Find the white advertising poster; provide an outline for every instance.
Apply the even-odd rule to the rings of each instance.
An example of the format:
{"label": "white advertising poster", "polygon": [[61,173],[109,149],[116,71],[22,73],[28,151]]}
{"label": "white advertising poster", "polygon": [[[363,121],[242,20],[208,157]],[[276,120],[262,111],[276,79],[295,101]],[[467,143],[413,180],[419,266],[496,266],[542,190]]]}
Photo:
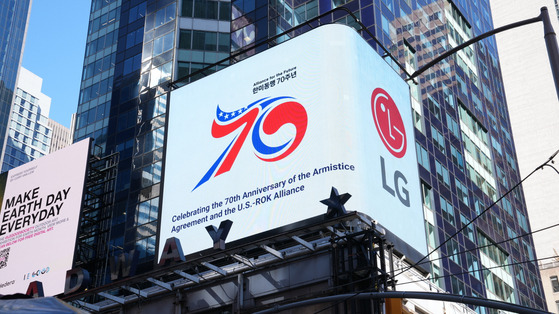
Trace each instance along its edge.
{"label": "white advertising poster", "polygon": [[40,158],[1,174],[0,193],[1,197],[0,224],[0,294],[26,293],[30,282],[37,281],[42,282],[45,296],[52,296],[64,292],[66,272],[72,268],[73,258],[89,150],[90,140],[86,139],[71,146]]}
{"label": "white advertising poster", "polygon": [[368,215],[422,253],[427,252],[408,85],[395,72],[352,28],[338,24],[323,26],[172,92],[169,108],[159,249],[159,257],[165,240],[171,237],[179,238],[185,255],[212,247],[213,241],[204,227],[212,225],[219,228],[220,222],[228,219],[233,221],[226,243],[324,213],[328,208],[319,201],[329,198],[332,187],[352,195],[344,207],[349,211],[358,211]]}

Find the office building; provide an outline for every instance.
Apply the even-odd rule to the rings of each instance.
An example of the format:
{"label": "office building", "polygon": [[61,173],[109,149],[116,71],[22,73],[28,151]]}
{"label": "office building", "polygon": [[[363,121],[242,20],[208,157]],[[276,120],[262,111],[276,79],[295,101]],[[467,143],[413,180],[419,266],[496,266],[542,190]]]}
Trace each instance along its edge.
{"label": "office building", "polygon": [[[525,177],[559,149],[556,139],[559,134],[559,125],[556,118],[559,114],[559,103],[547,53],[544,37],[543,23],[539,22],[496,35],[499,50],[503,80],[519,164],[520,174]],[[533,231],[544,229],[559,223],[557,215],[559,196],[555,192],[559,186],[559,175],[550,167],[544,167],[523,184],[531,227]],[[558,255],[559,244],[555,228],[535,232],[533,236],[548,308],[551,312],[559,312],[559,286],[557,278],[559,274]],[[505,1],[491,0],[494,21],[496,27],[538,16],[542,7],[546,7],[555,32],[559,29],[555,0],[543,0],[526,2],[520,1]]]}
{"label": "office building", "polygon": [[63,148],[72,144],[72,138],[71,129],[70,129],[55,121],[51,119],[48,120],[48,126],[52,129],[51,142],[49,152],[53,152]]}
{"label": "office building", "polygon": [[25,68],[21,67],[16,90],[4,152],[2,168],[2,173],[11,169],[48,154],[50,150],[52,130],[48,122],[48,118],[51,102],[51,98],[41,93],[42,79]]}
{"label": "office building", "polygon": [[[103,252],[96,251],[97,246],[86,256],[103,256],[107,254],[118,254],[135,248],[139,251],[140,264],[139,269],[149,269],[153,267],[156,239],[163,147],[167,84],[175,77],[188,74],[229,55],[230,1],[208,1],[206,5],[193,9],[193,1],[180,2],[167,0],[151,1],[92,0],[81,87],[74,136],[74,142],[91,136],[100,154],[119,153],[119,162],[109,242]],[[107,228],[98,233],[93,233],[81,243],[98,243],[100,238],[108,233]],[[104,282],[106,277],[100,276],[99,281]]]}
{"label": "office building", "polygon": [[[29,19],[31,0],[9,0],[0,2],[0,145],[3,149],[5,141],[10,114],[10,111],[14,97],[18,74],[22,58],[26,32]],[[0,151],[1,156],[4,151]]]}
{"label": "office building", "polygon": [[[231,54],[241,61],[310,28],[283,34],[281,33],[340,6],[354,13],[359,22],[340,10],[320,18],[320,23],[344,23],[359,29],[361,23],[379,40],[378,44],[364,31],[359,32],[379,54],[386,55],[383,47],[397,59],[384,58],[405,77],[398,63],[410,74],[443,52],[492,28],[491,12],[488,1],[357,0],[309,1],[203,1],[187,0],[111,1],[93,0],[92,5],[75,135],[75,141],[91,136],[107,155],[116,151],[120,154],[108,243],[101,244],[102,232],[85,235],[81,243],[89,243],[89,260],[136,250],[139,254],[138,272],[153,269],[160,207],[161,178],[168,84]],[[494,39],[488,39],[437,64],[410,84],[415,131],[414,145],[417,152],[427,239],[430,250],[435,250],[430,256],[431,281],[452,294],[476,296],[541,308],[545,307],[531,236],[518,237],[530,232],[522,189],[515,189],[485,213],[487,208],[520,180],[495,43]],[[180,85],[216,71],[227,64],[220,65],[176,83]],[[107,283],[109,276],[102,273],[94,276],[95,285]],[[88,258],[76,264],[88,266]]]}
{"label": "office building", "polygon": [[[416,131],[416,144],[424,201],[427,236],[430,249],[434,249],[486,209],[520,180],[499,66],[495,40],[490,38],[474,46],[469,47],[442,61],[419,77],[419,85],[411,84]],[[493,28],[489,3],[485,1],[383,1],[296,1],[293,6],[283,1],[276,1],[265,10],[247,5],[253,2],[241,1],[233,3],[232,33],[255,33],[253,42],[240,42],[241,48],[249,47],[267,39],[257,34],[268,31],[267,37],[274,36],[308,19],[341,5],[349,9],[411,73],[443,52]],[[516,189],[431,255],[432,278],[442,287],[453,293],[480,296],[536,307],[543,307],[543,295],[534,253],[534,246],[530,237],[517,237],[530,232],[522,189]],[[332,14],[321,19],[322,22],[343,22],[356,27],[351,17],[341,14]],[[386,53],[370,38],[373,47],[381,54]],[[267,29],[260,21],[269,20]],[[238,49],[233,35],[233,50]],[[481,250],[469,250],[479,245]]]}

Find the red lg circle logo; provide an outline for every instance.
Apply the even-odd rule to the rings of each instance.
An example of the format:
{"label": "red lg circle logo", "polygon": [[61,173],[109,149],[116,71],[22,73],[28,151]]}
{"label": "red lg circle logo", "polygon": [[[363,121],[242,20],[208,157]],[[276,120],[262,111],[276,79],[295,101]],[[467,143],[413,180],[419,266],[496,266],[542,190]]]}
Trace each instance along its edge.
{"label": "red lg circle logo", "polygon": [[372,113],[377,130],[382,141],[391,154],[398,158],[402,157],[406,154],[407,143],[403,121],[399,111],[395,103],[389,94],[383,88],[376,88],[373,92],[371,98],[371,103]]}

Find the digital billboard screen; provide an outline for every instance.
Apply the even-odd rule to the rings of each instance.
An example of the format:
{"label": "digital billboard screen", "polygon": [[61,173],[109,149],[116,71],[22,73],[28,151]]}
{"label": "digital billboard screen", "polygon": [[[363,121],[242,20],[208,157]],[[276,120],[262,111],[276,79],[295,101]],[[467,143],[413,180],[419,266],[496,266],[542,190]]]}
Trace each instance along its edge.
{"label": "digital billboard screen", "polygon": [[26,293],[29,283],[36,281],[42,282],[45,296],[60,294],[64,291],[66,272],[72,268],[73,257],[80,214],[90,143],[88,138],[68,147],[25,164],[0,175],[0,200],[2,205],[0,212],[0,294]]}
{"label": "digital billboard screen", "polygon": [[345,205],[346,209],[365,213],[422,253],[427,253],[411,111],[409,87],[387,63],[350,27],[335,24],[320,27],[172,92],[168,112],[168,122],[160,228],[159,257],[166,238],[175,237],[181,241],[184,253],[188,254],[212,247],[213,242],[205,228],[227,219],[233,222],[226,241],[235,240],[325,213],[327,208],[319,201],[328,198],[333,186],[341,193],[349,193],[353,196]]}

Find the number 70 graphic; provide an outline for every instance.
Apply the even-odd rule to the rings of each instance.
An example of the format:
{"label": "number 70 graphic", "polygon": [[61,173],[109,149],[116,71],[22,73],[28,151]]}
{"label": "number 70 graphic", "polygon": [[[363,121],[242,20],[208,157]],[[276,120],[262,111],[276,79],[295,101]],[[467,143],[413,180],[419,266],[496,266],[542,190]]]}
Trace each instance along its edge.
{"label": "number 70 graphic", "polygon": [[[271,98],[267,97],[257,100],[246,107],[233,112],[223,112],[218,105],[215,118],[212,125],[211,133],[214,138],[222,138],[237,131],[233,139],[194,188],[192,192],[210,179],[229,171],[232,167],[249,134],[251,134],[253,148],[261,155],[254,155],[263,161],[274,162],[283,159],[292,153],[301,142],[306,132],[308,120],[305,108],[292,97],[286,96]],[[285,124],[292,124],[296,131],[294,136],[286,142],[277,146],[268,146],[261,140],[261,131],[268,135],[273,135]]]}

